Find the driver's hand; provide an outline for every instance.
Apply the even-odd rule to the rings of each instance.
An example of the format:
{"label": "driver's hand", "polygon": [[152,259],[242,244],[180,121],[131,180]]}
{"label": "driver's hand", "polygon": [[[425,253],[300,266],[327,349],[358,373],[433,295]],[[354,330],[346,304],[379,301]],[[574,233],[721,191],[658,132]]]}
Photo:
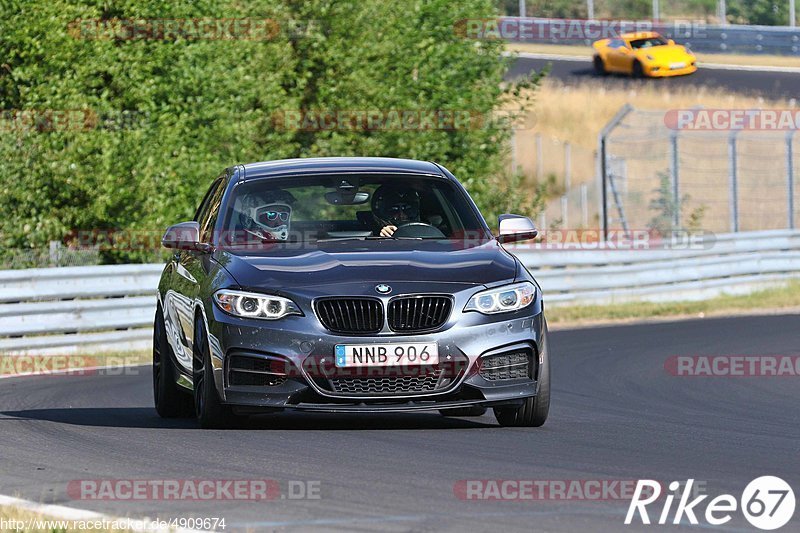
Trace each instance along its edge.
{"label": "driver's hand", "polygon": [[393,234],[397,229],[397,227],[392,225],[388,225],[381,229],[380,234],[381,237],[391,237]]}

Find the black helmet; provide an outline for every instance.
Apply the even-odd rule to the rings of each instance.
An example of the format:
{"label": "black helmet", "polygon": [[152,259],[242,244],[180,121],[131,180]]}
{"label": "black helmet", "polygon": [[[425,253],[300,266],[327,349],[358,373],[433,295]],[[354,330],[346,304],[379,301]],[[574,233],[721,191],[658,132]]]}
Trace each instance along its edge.
{"label": "black helmet", "polygon": [[407,222],[412,222],[419,221],[420,211],[420,197],[417,191],[409,188],[404,188],[397,186],[383,185],[377,189],[373,195],[372,202],[373,213],[384,222],[396,225]]}

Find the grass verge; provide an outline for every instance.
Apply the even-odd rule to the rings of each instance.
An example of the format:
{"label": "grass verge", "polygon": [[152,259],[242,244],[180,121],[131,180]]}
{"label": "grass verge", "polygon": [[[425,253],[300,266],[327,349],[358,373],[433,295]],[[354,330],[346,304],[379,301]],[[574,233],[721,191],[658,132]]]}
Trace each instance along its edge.
{"label": "grass verge", "polygon": [[[764,55],[744,55],[726,54],[696,53],[701,68],[703,63],[732,65],[733,66],[763,66],[786,67],[800,67],[800,57],[792,56]],[[505,47],[508,51],[529,53],[550,54],[569,56],[585,56],[589,59],[593,53],[591,46],[567,45],[557,45],[526,43],[510,43]]]}
{"label": "grass verge", "polygon": [[636,302],[606,305],[568,306],[552,306],[547,308],[548,323],[562,327],[631,321],[636,321],[655,318],[703,318],[707,317],[770,312],[800,312],[800,281],[792,281],[782,287],[761,290],[745,295],[726,295],[702,301],[691,301],[656,303],[648,302]]}

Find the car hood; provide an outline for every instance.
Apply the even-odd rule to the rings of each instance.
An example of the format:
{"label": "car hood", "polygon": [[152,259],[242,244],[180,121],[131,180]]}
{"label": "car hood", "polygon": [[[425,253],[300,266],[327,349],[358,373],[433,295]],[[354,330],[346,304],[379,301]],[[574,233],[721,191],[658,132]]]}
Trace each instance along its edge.
{"label": "car hood", "polygon": [[472,286],[497,284],[515,279],[517,266],[515,259],[493,239],[467,245],[454,241],[378,240],[364,241],[358,240],[308,244],[277,244],[257,252],[224,250],[215,252],[215,257],[244,289],[290,291],[309,289],[318,294],[339,292],[346,284],[349,289],[360,287],[373,294],[375,285],[380,283],[397,284],[406,288],[413,284],[420,290],[426,286],[431,290],[459,290]]}

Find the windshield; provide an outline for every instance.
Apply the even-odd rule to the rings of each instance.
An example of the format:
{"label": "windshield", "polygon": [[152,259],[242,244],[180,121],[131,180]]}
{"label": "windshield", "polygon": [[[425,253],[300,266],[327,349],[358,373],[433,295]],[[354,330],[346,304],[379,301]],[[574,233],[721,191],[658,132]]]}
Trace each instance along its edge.
{"label": "windshield", "polygon": [[632,49],[644,49],[659,46],[667,45],[668,43],[664,38],[660,37],[652,37],[648,38],[632,40],[631,39],[630,44]]}
{"label": "windshield", "polygon": [[337,174],[321,176],[257,179],[234,188],[223,221],[221,244],[232,247],[269,242],[328,242],[340,240],[403,239],[437,239],[490,238],[480,218],[464,193],[447,180],[433,177]]}

